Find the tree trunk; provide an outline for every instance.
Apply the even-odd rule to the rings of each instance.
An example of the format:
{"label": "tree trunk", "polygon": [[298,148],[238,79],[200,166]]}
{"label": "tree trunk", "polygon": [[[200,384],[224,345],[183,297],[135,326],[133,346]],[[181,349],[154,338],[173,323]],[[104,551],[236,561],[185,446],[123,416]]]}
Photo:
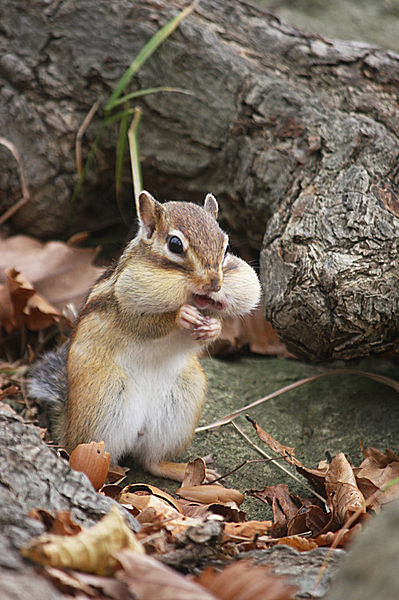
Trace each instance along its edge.
{"label": "tree trunk", "polygon": [[[396,347],[399,339],[399,294],[398,105],[399,56],[361,43],[329,41],[319,36],[305,34],[242,1],[203,0],[138,73],[133,84],[141,88],[165,85],[186,89],[191,95],[176,93],[156,94],[141,100],[144,113],[140,134],[145,186],[160,197],[197,200],[210,190],[221,200],[222,216],[236,246],[261,252],[261,274],[265,295],[265,311],[292,351],[309,359],[351,358]],[[0,130],[20,149],[33,199],[13,219],[14,228],[46,236],[63,230],[72,189],[76,178],[74,162],[75,135],[85,115],[98,98],[108,98],[114,85],[148,38],[186,3],[176,0],[165,2],[119,0],[51,1],[1,0],[1,57]],[[97,162],[84,187],[84,207],[94,229],[103,205],[112,205],[114,131],[102,140]],[[5,196],[0,213],[19,197],[17,169],[4,150],[0,150],[6,166],[0,177],[0,187]],[[86,135],[92,140],[100,122],[100,114],[94,118]]]}

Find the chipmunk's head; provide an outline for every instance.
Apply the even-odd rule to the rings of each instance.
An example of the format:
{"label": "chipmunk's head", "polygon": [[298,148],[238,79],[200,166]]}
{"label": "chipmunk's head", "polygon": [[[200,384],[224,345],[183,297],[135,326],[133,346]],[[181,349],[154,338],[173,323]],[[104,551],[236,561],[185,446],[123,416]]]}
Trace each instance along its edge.
{"label": "chipmunk's head", "polygon": [[140,269],[135,268],[133,261],[129,261],[129,251],[126,257],[132,280],[134,268],[136,278],[135,295],[137,301],[139,283],[147,295],[146,306],[148,306],[148,294],[151,289],[150,309],[156,312],[164,312],[176,310],[184,303],[189,303],[212,312],[229,312],[229,299],[223,291],[226,270],[235,270],[238,259],[229,253],[228,237],[217,224],[218,204],[212,193],[207,195],[203,206],[187,202],[168,202],[162,205],[144,190],[138,197],[137,207],[140,229],[131,246],[135,261],[140,260]]}

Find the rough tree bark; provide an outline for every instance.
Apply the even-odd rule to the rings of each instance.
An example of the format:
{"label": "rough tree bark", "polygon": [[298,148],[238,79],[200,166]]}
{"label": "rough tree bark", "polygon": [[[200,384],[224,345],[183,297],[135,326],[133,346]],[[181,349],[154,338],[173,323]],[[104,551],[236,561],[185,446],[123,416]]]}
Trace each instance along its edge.
{"label": "rough tree bark", "polygon": [[[141,145],[146,187],[162,197],[197,199],[210,190],[220,198],[224,218],[237,243],[242,239],[255,251],[261,247],[261,268],[266,313],[292,351],[309,359],[350,358],[397,347],[399,339],[399,297],[398,104],[399,56],[364,44],[333,41],[314,35],[306,35],[242,1],[203,0],[139,73],[134,82],[139,87],[166,85],[188,89],[193,95],[171,94],[151,96],[142,101],[144,118],[141,129]],[[154,32],[185,4],[180,0],[166,2],[118,0],[52,1],[1,0],[0,131],[15,143],[22,156],[32,191],[32,201],[13,218],[14,228],[46,235],[61,231],[75,177],[74,160],[74,138],[81,121],[97,98],[106,97],[133,57]],[[114,202],[108,195],[113,176],[112,155],[116,135],[110,135],[102,144],[98,162],[85,188],[85,202],[93,219],[100,203]],[[5,196],[3,210],[18,198],[16,167],[1,150],[5,165],[0,176],[0,187]],[[101,117],[95,117],[88,135],[92,137]]]}
{"label": "rough tree bark", "polygon": [[[65,598],[46,578],[40,577],[30,562],[22,558],[19,551],[30,539],[43,533],[46,529],[41,522],[28,516],[31,509],[42,508],[55,515],[59,511],[69,511],[74,521],[88,528],[110,511],[114,501],[95,492],[86,476],[71,469],[66,461],[58,457],[40,438],[38,429],[32,425],[26,425],[19,416],[8,409],[6,405],[0,403],[0,595],[2,599],[27,597],[33,600]],[[138,522],[125,510],[125,517],[134,531],[138,531]]]}

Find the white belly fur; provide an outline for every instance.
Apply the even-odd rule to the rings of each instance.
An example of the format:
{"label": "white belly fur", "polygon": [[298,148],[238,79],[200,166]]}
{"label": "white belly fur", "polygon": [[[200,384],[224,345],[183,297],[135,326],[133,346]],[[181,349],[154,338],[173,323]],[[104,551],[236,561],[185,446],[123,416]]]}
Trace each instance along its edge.
{"label": "white belly fur", "polygon": [[108,422],[100,437],[104,439],[106,447],[111,454],[112,461],[117,461],[124,453],[132,453],[144,466],[158,462],[178,452],[185,442],[192,434],[194,414],[196,408],[195,403],[189,401],[190,394],[175,385],[190,357],[198,348],[198,344],[188,336],[186,332],[179,332],[158,340],[131,344],[121,350],[116,361],[125,373],[127,382],[120,396],[115,402],[113,417]]}

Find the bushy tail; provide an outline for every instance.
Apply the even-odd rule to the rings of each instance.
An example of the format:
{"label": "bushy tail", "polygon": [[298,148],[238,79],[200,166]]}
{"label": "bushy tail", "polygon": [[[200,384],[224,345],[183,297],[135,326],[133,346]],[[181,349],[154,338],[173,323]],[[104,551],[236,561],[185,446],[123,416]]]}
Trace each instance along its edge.
{"label": "bushy tail", "polygon": [[51,411],[59,411],[66,401],[68,394],[68,385],[66,367],[67,345],[65,344],[57,350],[44,354],[42,358],[33,365],[28,375],[27,382],[28,395],[41,400],[46,403]]}

